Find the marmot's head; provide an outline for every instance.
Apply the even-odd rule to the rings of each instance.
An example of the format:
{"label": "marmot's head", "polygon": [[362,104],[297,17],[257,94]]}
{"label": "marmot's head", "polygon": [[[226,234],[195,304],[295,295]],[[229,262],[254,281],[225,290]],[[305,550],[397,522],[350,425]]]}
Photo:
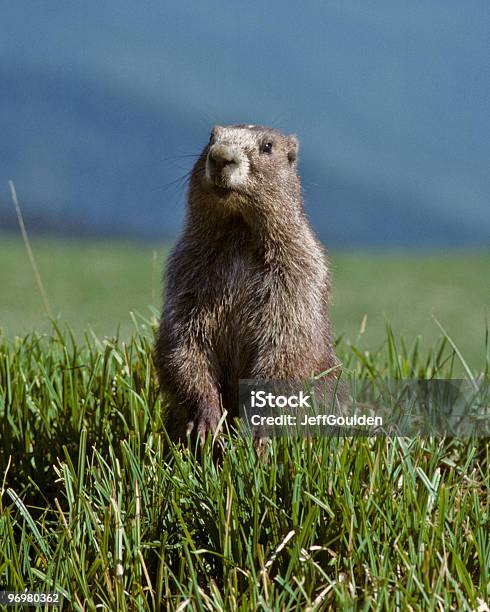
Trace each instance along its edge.
{"label": "marmot's head", "polygon": [[196,200],[197,206],[205,203],[221,205],[222,210],[249,210],[253,208],[266,209],[271,206],[276,207],[280,200],[287,200],[300,205],[300,186],[297,169],[298,140],[294,135],[287,136],[275,129],[252,125],[242,124],[228,127],[214,126],[211,133],[209,142],[204,149],[193,170],[190,186],[190,200]]}

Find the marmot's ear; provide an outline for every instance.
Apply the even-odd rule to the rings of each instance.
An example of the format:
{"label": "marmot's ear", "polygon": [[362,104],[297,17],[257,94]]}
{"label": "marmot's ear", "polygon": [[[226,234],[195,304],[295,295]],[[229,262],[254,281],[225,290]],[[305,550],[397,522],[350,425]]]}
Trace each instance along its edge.
{"label": "marmot's ear", "polygon": [[224,127],[220,125],[216,124],[212,127],[210,134],[210,137],[213,138],[217,138],[219,135],[224,129]]}
{"label": "marmot's ear", "polygon": [[295,135],[291,135],[287,137],[288,159],[290,163],[295,163],[297,159],[299,147],[299,141]]}

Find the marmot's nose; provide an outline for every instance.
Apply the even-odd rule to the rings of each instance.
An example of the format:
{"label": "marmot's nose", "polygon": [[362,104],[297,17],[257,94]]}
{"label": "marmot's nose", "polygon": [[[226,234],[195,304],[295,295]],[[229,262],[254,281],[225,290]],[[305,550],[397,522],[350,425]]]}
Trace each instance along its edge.
{"label": "marmot's nose", "polygon": [[217,172],[221,172],[225,166],[239,163],[238,162],[238,158],[234,149],[230,146],[222,144],[216,144],[211,147],[208,155],[210,163]]}

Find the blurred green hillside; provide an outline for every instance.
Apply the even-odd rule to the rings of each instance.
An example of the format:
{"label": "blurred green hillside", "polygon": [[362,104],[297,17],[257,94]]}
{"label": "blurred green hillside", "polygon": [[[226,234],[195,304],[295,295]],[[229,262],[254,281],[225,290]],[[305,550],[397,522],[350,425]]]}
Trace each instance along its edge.
{"label": "blurred green hillside", "polygon": [[[385,339],[385,321],[389,322],[394,331],[410,343],[420,336],[422,348],[430,346],[441,334],[432,316],[439,320],[472,367],[479,370],[483,369],[485,344],[485,314],[490,302],[488,275],[490,268],[490,252],[453,252],[419,255],[407,252],[352,250],[348,252],[337,251],[330,253],[335,288],[332,310],[336,336],[343,336],[346,340],[357,341],[361,328],[365,328],[359,343],[366,350],[375,350]],[[52,308],[62,325],[69,324],[79,336],[89,324],[99,336],[114,335],[129,336],[135,327],[129,312],[149,317],[152,306],[161,307],[161,277],[168,246],[104,241],[85,242],[36,239],[32,245]],[[24,246],[19,239],[0,236],[0,329],[10,338],[33,330],[48,331],[49,325]]]}

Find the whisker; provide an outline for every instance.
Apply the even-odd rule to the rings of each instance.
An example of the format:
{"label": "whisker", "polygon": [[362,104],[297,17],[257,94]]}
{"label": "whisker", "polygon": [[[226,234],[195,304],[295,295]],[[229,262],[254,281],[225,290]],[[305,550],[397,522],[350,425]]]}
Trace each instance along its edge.
{"label": "whisker", "polygon": [[193,171],[193,169],[188,170],[185,174],[163,185],[154,188],[150,190],[152,193],[158,191],[163,192],[167,191],[172,187],[176,186],[179,190],[183,188],[189,181]]}
{"label": "whisker", "polygon": [[199,153],[197,154],[182,154],[170,156],[161,159],[160,161],[166,162],[167,161],[172,161],[178,159],[183,159],[190,158],[195,159],[199,158],[201,154]]}

